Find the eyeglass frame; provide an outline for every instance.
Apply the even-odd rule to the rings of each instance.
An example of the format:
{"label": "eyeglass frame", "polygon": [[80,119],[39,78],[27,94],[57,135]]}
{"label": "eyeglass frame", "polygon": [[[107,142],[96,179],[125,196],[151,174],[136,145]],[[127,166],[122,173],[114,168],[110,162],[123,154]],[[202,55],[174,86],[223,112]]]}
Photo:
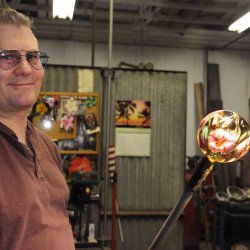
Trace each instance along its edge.
{"label": "eyeglass frame", "polygon": [[[43,70],[46,66],[48,62],[49,57],[46,52],[41,51],[37,50],[0,50],[0,69],[4,70],[8,70],[13,68],[18,65],[21,61],[21,57],[25,57],[27,61],[31,67],[37,70]],[[18,53],[14,55],[16,55],[16,62],[11,66],[6,68],[2,68],[1,65],[1,55],[5,52],[9,52],[9,53],[14,52]],[[37,53],[38,57],[39,61],[40,59],[41,68],[36,68],[30,61],[33,59],[28,57],[33,53]],[[19,52],[27,52],[25,53],[27,54],[23,55]],[[42,63],[41,58],[45,59],[45,62],[43,62]],[[42,57],[41,55],[42,53]]]}

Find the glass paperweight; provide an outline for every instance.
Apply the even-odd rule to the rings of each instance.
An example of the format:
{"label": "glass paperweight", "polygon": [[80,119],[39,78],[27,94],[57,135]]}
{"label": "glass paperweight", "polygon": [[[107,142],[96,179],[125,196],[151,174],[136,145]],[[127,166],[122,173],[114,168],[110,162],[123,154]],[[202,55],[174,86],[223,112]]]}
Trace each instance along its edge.
{"label": "glass paperweight", "polygon": [[203,153],[209,160],[211,162],[225,163],[235,161],[237,160],[247,153],[249,148],[249,126],[247,122],[241,116],[236,113],[232,111],[226,110],[219,110],[209,114],[201,121],[198,129],[197,136],[198,142]]}

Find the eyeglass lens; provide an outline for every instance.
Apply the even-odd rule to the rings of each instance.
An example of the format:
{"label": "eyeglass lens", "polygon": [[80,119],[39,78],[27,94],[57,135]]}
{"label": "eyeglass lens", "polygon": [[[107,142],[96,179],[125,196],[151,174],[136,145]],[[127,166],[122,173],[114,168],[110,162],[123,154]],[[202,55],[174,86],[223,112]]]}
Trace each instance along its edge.
{"label": "eyeglass lens", "polygon": [[15,50],[3,50],[5,51],[0,51],[0,69],[4,69],[5,70],[10,69],[14,67],[21,61],[21,57],[24,56],[31,66],[36,69],[39,70],[43,69],[46,65],[48,61],[48,57],[49,58],[45,52],[37,51],[27,51],[25,55],[21,55],[19,51]]}

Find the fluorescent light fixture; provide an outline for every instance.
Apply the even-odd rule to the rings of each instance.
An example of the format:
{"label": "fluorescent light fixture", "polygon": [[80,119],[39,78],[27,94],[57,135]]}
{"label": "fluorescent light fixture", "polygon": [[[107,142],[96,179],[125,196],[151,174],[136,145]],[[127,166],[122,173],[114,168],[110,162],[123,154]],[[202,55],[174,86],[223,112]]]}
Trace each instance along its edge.
{"label": "fluorescent light fixture", "polygon": [[73,14],[75,6],[75,0],[53,0],[53,18],[57,17],[60,18],[66,19],[68,17],[71,21],[73,17]]}
{"label": "fluorescent light fixture", "polygon": [[238,31],[236,32],[240,33],[249,28],[250,26],[250,12],[248,12],[248,13],[244,15],[229,26],[229,31]]}

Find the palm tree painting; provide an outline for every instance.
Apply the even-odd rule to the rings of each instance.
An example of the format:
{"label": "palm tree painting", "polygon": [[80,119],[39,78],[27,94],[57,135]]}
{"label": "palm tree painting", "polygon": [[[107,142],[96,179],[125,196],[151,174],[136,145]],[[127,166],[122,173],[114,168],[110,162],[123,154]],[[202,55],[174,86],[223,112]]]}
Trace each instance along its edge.
{"label": "palm tree painting", "polygon": [[116,107],[115,105],[116,113],[116,126],[119,127],[143,127],[143,128],[147,127],[151,127],[151,116],[150,103],[149,101],[137,100],[132,100],[134,101],[128,100],[118,100],[120,101],[116,101]]}

